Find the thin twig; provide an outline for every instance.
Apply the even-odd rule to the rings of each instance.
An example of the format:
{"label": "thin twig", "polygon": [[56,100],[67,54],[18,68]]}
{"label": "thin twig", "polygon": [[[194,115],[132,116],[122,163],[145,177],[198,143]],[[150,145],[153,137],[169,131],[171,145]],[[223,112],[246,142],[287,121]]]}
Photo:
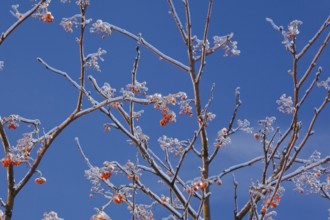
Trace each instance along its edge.
{"label": "thin twig", "polygon": [[315,66],[317,61],[321,55],[326,46],[330,39],[330,34],[329,32],[327,36],[321,45],[318,51],[315,55],[313,59],[303,76],[300,80],[298,84],[296,85],[298,89],[299,88],[300,88],[307,78],[312,70]]}
{"label": "thin twig", "polygon": [[298,60],[303,56],[314,43],[326,28],[329,26],[330,22],[330,16],[329,16],[322,25],[321,27],[311,40],[310,40],[296,57]]}
{"label": "thin twig", "polygon": [[28,18],[36,11],[40,8],[39,7],[47,0],[42,0],[36,4],[33,8],[26,12],[27,13],[22,14],[22,17],[17,20],[12,26],[8,28],[6,32],[2,33],[0,39],[0,46],[10,34],[22,23]]}
{"label": "thin twig", "polygon": [[[136,77],[138,66],[139,61],[140,57],[140,52],[139,43],[136,47],[136,56],[134,61],[132,73],[132,77],[131,82],[134,90],[135,83],[136,81]],[[133,116],[134,110],[134,104],[131,100],[130,102],[130,103],[129,120],[130,120],[129,123],[131,132],[134,136],[134,129],[132,128],[136,127],[134,125],[134,120]]]}
{"label": "thin twig", "polygon": [[209,26],[211,15],[212,10],[213,0],[209,0],[208,10],[207,13],[205,25],[204,27],[203,42],[201,56],[201,61],[200,66],[195,82],[199,82],[205,66],[206,51],[207,39],[208,34]]}
{"label": "thin twig", "polygon": [[110,27],[111,29],[112,30],[122,34],[132,39],[137,42],[139,42],[140,40],[141,45],[148,49],[149,50],[154,53],[162,59],[178,67],[186,72],[189,72],[189,67],[182,63],[165,54],[149,43],[143,38],[133,34],[124,29],[118,27],[114,25],[110,24],[106,22],[102,22],[104,23]]}
{"label": "thin twig", "polygon": [[175,9],[175,7],[172,0],[168,0],[168,3],[170,7],[170,11],[173,18],[176,24],[178,29],[179,29],[181,36],[184,42],[187,44],[187,35],[184,30],[183,26],[177,13]]}
{"label": "thin twig", "polygon": [[[86,7],[82,4],[80,4],[80,15],[81,13],[80,20],[80,30],[79,47],[79,51],[80,57],[79,55],[80,61],[80,88],[84,88],[85,82],[85,64],[84,45],[84,37],[85,29],[86,25],[85,18]],[[80,89],[76,107],[76,111],[78,112],[81,110],[82,106],[82,100],[84,93],[83,89]]]}
{"label": "thin twig", "polygon": [[76,143],[79,151],[87,165],[91,170],[93,167],[93,166],[90,162],[86,155],[84,153],[79,141],[79,138],[77,137],[76,136],[75,141]]}

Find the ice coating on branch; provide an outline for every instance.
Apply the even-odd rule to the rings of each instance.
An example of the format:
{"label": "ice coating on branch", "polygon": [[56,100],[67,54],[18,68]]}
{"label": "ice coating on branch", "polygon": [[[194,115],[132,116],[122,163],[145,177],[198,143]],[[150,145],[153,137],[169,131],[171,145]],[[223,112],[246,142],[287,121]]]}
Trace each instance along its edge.
{"label": "ice coating on branch", "polygon": [[85,25],[89,24],[92,20],[93,19],[86,19],[86,17],[81,15],[82,14],[76,14],[68,18],[62,18],[60,24],[66,32],[73,32],[73,27],[77,28],[81,25],[85,26]]}
{"label": "ice coating on branch", "polygon": [[[136,218],[139,219],[154,219],[153,217],[154,215],[152,211],[153,206],[157,203],[153,203],[150,205],[140,204],[136,204],[134,210],[134,216],[138,217]],[[131,212],[131,213],[133,212],[131,206],[128,207],[128,208]]]}
{"label": "ice coating on branch", "polygon": [[51,211],[47,213],[42,214],[44,215],[43,216],[42,220],[65,220],[61,218],[60,218],[56,212],[52,211]]}
{"label": "ice coating on branch", "polygon": [[330,84],[329,86],[330,81],[330,77],[329,77],[325,80],[317,83],[318,87],[323,87],[327,90],[330,90]]}
{"label": "ice coating on branch", "polygon": [[266,18],[266,22],[267,21],[271,24],[274,29],[278,31],[282,34],[283,38],[282,44],[284,44],[285,48],[291,52],[293,52],[293,48],[292,47],[294,42],[291,40],[295,38],[296,34],[297,35],[300,33],[299,28],[299,26],[303,24],[303,22],[298,20],[292,20],[288,26],[288,30],[284,30],[284,27],[282,26],[277,26],[272,19],[268,18]]}
{"label": "ice coating on branch", "polygon": [[0,71],[2,71],[4,67],[4,61],[0,61]]}
{"label": "ice coating on branch", "polygon": [[237,121],[238,129],[245,132],[249,134],[252,134],[253,133],[253,129],[254,128],[250,127],[250,122],[246,119],[242,120],[238,119]]}
{"label": "ice coating on branch", "polygon": [[[201,56],[202,52],[203,44],[204,43],[203,40],[198,39],[196,35],[192,37],[192,44],[193,54],[193,58],[196,59]],[[210,47],[210,44],[208,40],[206,40],[205,48],[207,51]]]}
{"label": "ice coating on branch", "polygon": [[92,190],[91,188],[92,193],[99,193],[103,191],[103,187],[102,189],[100,181],[101,173],[102,173],[99,167],[93,167],[88,170],[85,170],[85,174],[86,178],[90,181],[92,185]]}
{"label": "ice coating on branch", "polygon": [[228,138],[228,129],[226,128],[222,128],[219,132],[218,130],[216,141],[215,139],[214,145],[216,148],[223,147],[231,143],[231,140],[229,136]]}
{"label": "ice coating on branch", "polygon": [[177,156],[181,155],[184,151],[184,142],[182,141],[180,141],[176,138],[170,138],[164,135],[158,139],[158,142],[163,151],[167,150],[170,153],[172,153],[176,155]]}
{"label": "ice coating on branch", "polygon": [[272,126],[276,119],[277,118],[273,116],[269,117],[267,116],[265,119],[261,120],[258,121],[258,124],[263,127],[264,131],[266,134],[270,132],[274,131],[274,130],[273,126]]}
{"label": "ice coating on branch", "polygon": [[98,60],[104,61],[104,58],[103,60],[102,55],[106,54],[106,51],[100,48],[99,48],[97,52],[95,53],[88,54],[85,59],[85,66],[89,68],[94,68],[95,70],[100,72],[101,70],[99,65]]}
{"label": "ice coating on branch", "polygon": [[192,37],[192,41],[193,57],[196,60],[200,59],[202,55],[203,50],[203,46],[205,47],[205,51],[206,55],[210,54],[217,50],[221,48],[224,49],[224,55],[225,57],[231,55],[236,56],[240,55],[240,51],[237,46],[237,41],[232,41],[234,34],[233,33],[223,36],[216,36],[218,35],[213,36],[213,45],[211,46],[209,41],[207,39],[204,46],[204,40],[199,39],[196,35]]}
{"label": "ice coating on branch", "polygon": [[290,96],[286,97],[286,94],[282,94],[279,100],[278,100],[275,102],[279,105],[278,110],[283,113],[290,114],[294,113],[295,109],[293,106],[293,104],[292,97]]}
{"label": "ice coating on branch", "polygon": [[10,13],[14,16],[19,19],[22,18],[22,14],[18,11],[19,5],[20,4],[15,4],[17,5],[12,5],[12,10],[10,10]]}
{"label": "ice coating on branch", "polygon": [[[330,188],[330,182],[329,167],[325,168],[319,165],[310,170],[301,173],[293,178],[292,177],[292,181],[295,185],[296,186],[295,191],[299,193],[304,193],[319,194],[323,195],[325,193],[329,194]],[[305,166],[311,165],[320,161],[321,159],[321,153],[317,151],[314,151],[309,158],[309,159],[305,161]]]}
{"label": "ice coating on branch", "polygon": [[[136,126],[134,129],[134,134],[137,139],[138,140],[144,143],[148,142],[150,138],[142,132],[142,128],[140,126]],[[130,140],[129,141],[130,143]]]}
{"label": "ice coating on branch", "polygon": [[126,89],[130,91],[135,94],[139,94],[139,93],[143,95],[147,95],[146,94],[148,90],[148,86],[147,88],[146,83],[145,81],[140,83],[141,82],[139,82],[135,80],[134,84],[130,84],[126,85]]}
{"label": "ice coating on branch", "polygon": [[92,33],[96,32],[97,33],[104,33],[108,35],[109,37],[111,34],[112,30],[112,26],[110,24],[99,19],[100,20],[97,20],[94,24],[93,22],[91,29],[90,27],[90,32]]}
{"label": "ice coating on branch", "polygon": [[289,34],[294,35],[298,35],[300,32],[298,28],[299,28],[299,26],[303,24],[303,22],[298,20],[295,20],[291,22],[290,23],[288,26],[288,28]]}
{"label": "ice coating on branch", "polygon": [[213,36],[214,44],[217,47],[221,47],[223,48],[225,52],[224,56],[232,55],[236,56],[240,55],[240,50],[238,50],[237,45],[237,41],[233,41],[231,40],[234,34],[232,33],[226,36]]}
{"label": "ice coating on branch", "polygon": [[116,89],[112,88],[109,83],[103,83],[105,84],[101,87],[101,91],[104,96],[110,99],[111,98],[115,97],[115,95]]}

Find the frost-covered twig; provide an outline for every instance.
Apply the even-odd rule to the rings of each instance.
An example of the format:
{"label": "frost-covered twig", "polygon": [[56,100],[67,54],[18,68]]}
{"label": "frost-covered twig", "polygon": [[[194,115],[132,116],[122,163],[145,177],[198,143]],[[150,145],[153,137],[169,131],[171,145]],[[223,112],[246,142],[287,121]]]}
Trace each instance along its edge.
{"label": "frost-covered twig", "polygon": [[76,136],[75,141],[79,151],[83,158],[89,168],[89,169],[93,168],[93,166],[90,162],[86,155],[85,155],[83,150],[80,144],[78,136],[77,138]]}
{"label": "frost-covered twig", "polygon": [[237,182],[235,177],[233,174],[233,180],[234,196],[234,217],[238,216],[237,215],[238,209],[238,199],[237,192],[238,182]]}
{"label": "frost-covered twig", "polygon": [[204,27],[203,40],[201,56],[201,61],[199,70],[197,76],[195,80],[195,82],[199,82],[205,66],[206,51],[207,39],[209,27],[211,15],[213,3],[213,0],[209,0],[208,10],[207,12],[206,21]]}
{"label": "frost-covered twig", "polygon": [[187,153],[191,150],[201,131],[201,128],[198,128],[200,129],[196,132],[194,132],[194,135],[192,141],[191,140],[189,145],[185,148],[183,153],[180,158],[178,165],[176,167],[175,173],[174,173],[172,181],[172,184],[175,184],[175,182],[179,173],[180,170],[181,172],[181,167],[185,158]]}
{"label": "frost-covered twig", "polygon": [[[106,26],[107,28],[107,30],[114,31],[115,31],[124,35],[132,39],[137,42],[140,42],[143,46],[151,51],[160,57],[161,59],[166,61],[178,67],[186,72],[190,71],[189,70],[189,67],[188,67],[184,64],[180,62],[165,54],[149,43],[143,38],[135,35],[130,32],[129,32],[126,30],[118,27],[114,25],[108,23],[101,20],[97,20],[95,24],[93,25],[94,27],[97,26],[97,27],[102,26]],[[96,32],[99,31],[96,27],[95,30]],[[95,29],[92,29],[92,33],[94,30]]]}
{"label": "frost-covered twig", "polygon": [[236,104],[234,109],[232,115],[231,119],[228,125],[228,134],[231,134],[232,132],[232,127],[236,117],[238,111],[240,106],[241,106],[242,102],[240,98],[240,87],[237,87],[235,90],[235,100]]}
{"label": "frost-covered twig", "polygon": [[[38,57],[37,60],[39,62],[44,65],[45,68],[51,71],[64,77],[75,87],[80,91],[81,89],[82,91],[82,87],[77,83],[65,72],[57,69],[51,66],[42,59],[43,58]],[[86,93],[87,95],[87,92]]]}
{"label": "frost-covered twig", "polygon": [[286,169],[289,169],[295,160],[298,155],[305,145],[307,141],[311,135],[312,134],[314,125],[319,115],[323,110],[328,103],[329,103],[328,99],[330,98],[330,93],[328,93],[321,105],[320,104],[319,108],[316,108],[314,112],[314,115],[310,123],[307,131],[301,142],[297,148],[291,160]]}
{"label": "frost-covered twig", "polygon": [[80,34],[78,44],[79,42],[79,49],[80,69],[80,88],[76,106],[76,111],[78,112],[81,110],[82,106],[82,101],[84,93],[83,89],[85,85],[85,64],[87,63],[85,58],[84,49],[84,38],[86,25],[85,20],[86,7],[82,4],[80,4],[80,15],[81,13],[80,22]]}
{"label": "frost-covered twig", "polygon": [[[131,83],[134,88],[136,81],[136,77],[137,73],[138,65],[140,58],[140,49],[139,45],[140,41],[138,41],[138,45],[136,47],[136,55],[133,66],[132,72],[132,76]],[[130,105],[129,116],[129,120],[130,130],[133,135],[134,135],[134,130],[133,128],[135,127],[134,124],[133,111],[134,113],[134,104],[131,100]]]}
{"label": "frost-covered twig", "polygon": [[183,26],[180,20],[179,16],[176,11],[175,7],[172,0],[168,0],[168,3],[170,7],[170,12],[176,24],[178,29],[179,29],[181,36],[184,42],[187,43],[187,35],[184,30]]}
{"label": "frost-covered twig", "polygon": [[253,165],[255,163],[260,161],[264,159],[264,156],[260,156],[258,157],[257,157],[246,162],[231,166],[232,167],[227,168],[224,170],[219,174],[215,177],[210,178],[212,179],[218,179],[236,170],[249,166]]}
{"label": "frost-covered twig", "polygon": [[322,68],[320,67],[319,66],[318,70],[315,75],[314,79],[310,85],[306,90],[305,93],[298,103],[297,106],[300,106],[298,107],[302,106],[302,105],[310,93],[312,89],[316,83],[319,79],[319,77],[322,71]]}
{"label": "frost-covered twig", "polygon": [[329,32],[325,39],[322,43],[319,49],[315,55],[312,61],[308,67],[306,71],[296,86],[298,87],[296,88],[300,88],[303,84],[315,66],[317,61],[321,55],[323,51],[328,43],[330,39],[330,34]]}
{"label": "frost-covered twig", "polygon": [[[288,174],[284,175],[280,181],[282,182],[285,181],[287,181],[298,175],[310,170],[323,164],[330,163],[330,156],[328,156],[324,158],[317,161],[306,166],[301,166],[299,167],[294,171]],[[273,180],[271,180],[269,184],[274,185],[279,182],[279,180],[277,179]]]}
{"label": "frost-covered twig", "polygon": [[20,18],[10,27],[8,28],[6,32],[2,33],[0,39],[0,46],[8,36],[22,23],[28,18],[35,12],[39,9],[39,7],[47,0],[41,0],[41,1],[37,3],[34,7],[25,13],[23,14],[21,14]]}
{"label": "frost-covered twig", "polygon": [[301,51],[300,53],[296,55],[296,59],[298,59],[299,60],[308,50],[314,43],[323,32],[330,24],[330,16],[329,16],[322,25],[321,27],[314,36],[305,46]]}

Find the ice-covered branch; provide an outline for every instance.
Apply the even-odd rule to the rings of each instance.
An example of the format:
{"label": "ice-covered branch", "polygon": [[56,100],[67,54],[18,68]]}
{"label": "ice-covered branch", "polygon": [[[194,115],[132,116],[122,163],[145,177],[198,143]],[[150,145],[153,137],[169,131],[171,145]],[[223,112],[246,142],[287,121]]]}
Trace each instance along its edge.
{"label": "ice-covered branch", "polygon": [[207,47],[208,41],[207,39],[209,27],[211,15],[213,3],[213,0],[209,0],[208,10],[207,12],[206,21],[204,26],[203,41],[201,55],[201,60],[200,67],[198,71],[197,76],[195,80],[197,82],[199,82],[205,66],[205,61],[207,49],[210,49],[208,48]]}
{"label": "ice-covered branch", "polygon": [[168,0],[168,3],[170,7],[170,12],[176,24],[178,29],[179,29],[181,36],[184,42],[187,43],[187,35],[180,20],[179,16],[176,11],[175,7],[172,0]]}
{"label": "ice-covered branch", "polygon": [[299,60],[308,50],[315,42],[323,32],[330,24],[330,15],[326,20],[321,27],[314,36],[305,46],[301,51],[300,53],[296,55],[296,58]]}
{"label": "ice-covered branch", "polygon": [[300,80],[297,85],[297,88],[300,88],[303,84],[309,75],[311,71],[312,71],[316,64],[316,63],[324,50],[330,39],[330,32],[329,32],[325,39],[322,43],[319,49],[315,55],[312,61],[308,67],[302,78]]}
{"label": "ice-covered branch", "polygon": [[8,36],[22,23],[28,18],[35,12],[39,9],[39,7],[47,0],[41,0],[41,1],[37,3],[34,7],[25,13],[20,15],[19,19],[10,27],[8,28],[6,32],[2,33],[0,39],[0,46]]}
{"label": "ice-covered branch", "polygon": [[139,36],[137,36],[126,30],[118,27],[114,25],[108,23],[101,20],[97,20],[95,24],[94,22],[92,29],[91,27],[91,32],[105,32],[109,34],[113,31],[115,31],[124,35],[132,39],[137,42],[140,42],[143,46],[157,55],[163,60],[164,60],[178,67],[186,72],[190,71],[189,70],[189,67],[165,54],[149,43],[143,38]]}
{"label": "ice-covered branch", "polygon": [[220,178],[236,170],[249,166],[253,165],[255,163],[260,161],[264,159],[264,156],[260,156],[258,157],[257,157],[246,162],[235,165],[228,168],[224,170],[219,174],[218,173],[217,178]]}

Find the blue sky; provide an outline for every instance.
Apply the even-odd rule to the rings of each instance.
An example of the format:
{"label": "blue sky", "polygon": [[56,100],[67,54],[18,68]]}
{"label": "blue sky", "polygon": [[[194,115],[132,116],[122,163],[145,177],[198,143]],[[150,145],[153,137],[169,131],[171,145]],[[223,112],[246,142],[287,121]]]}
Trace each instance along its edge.
{"label": "blue sky", "polygon": [[[292,81],[287,71],[291,68],[291,57],[282,44],[282,37],[264,19],[269,16],[279,25],[287,26],[290,21],[297,19],[303,21],[297,41],[298,48],[302,47],[314,34],[329,14],[330,0],[310,1],[306,0],[274,1],[251,1],[226,0],[214,2],[209,34],[209,41],[213,35],[225,35],[233,32],[242,55],[235,57],[223,57],[223,52],[219,51],[208,57],[201,85],[204,106],[209,96],[212,83],[216,84],[213,103],[210,110],[217,115],[217,119],[208,126],[209,139],[212,144],[218,130],[228,125],[235,102],[234,91],[238,85],[241,89],[241,98],[243,102],[238,118],[246,118],[257,128],[257,120],[273,115],[277,117],[276,126],[285,129],[290,118],[278,112],[276,100],[284,93],[292,96]],[[0,72],[1,94],[0,116],[4,117],[15,113],[27,118],[39,119],[43,128],[48,131],[58,124],[74,110],[78,91],[63,78],[48,71],[35,60],[39,56],[51,65],[68,73],[73,79],[78,80],[79,74],[79,50],[74,38],[78,36],[77,29],[72,33],[65,32],[59,24],[62,17],[69,17],[80,12],[74,3],[64,4],[57,0],[53,0],[49,8],[55,18],[53,23],[47,24],[31,17],[11,35],[0,47],[0,60],[5,62],[4,69]],[[93,208],[102,206],[106,201],[97,197],[89,199],[90,182],[84,178],[84,171],[87,167],[77,149],[73,138],[79,137],[83,148],[92,163],[99,166],[106,160],[116,160],[123,164],[128,159],[135,160],[136,150],[126,143],[126,137],[115,131],[106,134],[103,130],[103,124],[109,121],[99,112],[95,112],[78,120],[64,130],[44,157],[39,169],[47,179],[47,184],[39,186],[31,181],[20,193],[16,200],[13,219],[41,219],[43,212],[54,210],[64,219],[88,219],[94,212]],[[141,33],[144,38],[163,52],[182,62],[188,64],[185,47],[169,11],[167,1],[130,0],[116,1],[92,1],[87,11],[87,17],[103,20],[126,29],[135,34]],[[102,72],[88,70],[87,75],[91,75],[97,79],[99,83],[108,82],[118,90],[130,82],[136,43],[115,32],[108,38],[102,39],[100,35],[87,33],[86,37],[85,54],[94,53],[99,47],[108,51],[103,57],[105,61],[100,63]],[[138,81],[146,81],[150,94],[159,93],[165,94],[184,91],[192,98],[192,91],[189,76],[172,65],[161,60],[148,50],[142,48],[138,74]],[[329,202],[315,195],[300,195],[292,191],[294,185],[286,183],[286,191],[278,209],[278,219],[310,219],[315,218],[326,219],[328,215]],[[160,113],[148,106],[139,122],[145,133],[150,136],[156,150],[158,137],[164,134],[182,139],[191,138],[196,126],[188,117],[178,117],[178,123],[164,127],[159,127]],[[261,148],[250,135],[239,134],[232,138],[232,144],[226,147],[219,155],[211,172],[217,173],[233,164],[246,161],[261,153]],[[224,180],[223,188],[215,189],[213,196],[212,213],[215,218],[232,219],[232,179],[229,175]],[[329,154],[329,123],[326,123],[330,115],[328,106],[320,117],[319,122],[315,128],[316,133],[307,145],[302,154],[306,157],[317,148],[324,156]],[[207,6],[203,1],[191,1],[192,27],[193,33],[201,39]],[[1,1],[0,14],[0,32],[5,31],[16,19],[9,12],[11,4],[21,4],[20,9],[24,11],[31,7],[31,1]],[[247,188],[258,170],[258,166],[237,172],[236,177],[240,184],[240,200],[242,206],[248,197]],[[325,91],[315,88],[312,100],[308,101],[302,120],[307,122],[312,116],[314,107],[322,101]],[[106,210],[113,219],[130,219],[123,204]],[[318,62],[324,69],[323,79],[329,76],[330,70],[329,60],[330,52],[328,47]],[[8,131],[12,144],[16,143],[16,139],[29,129],[23,125],[14,131]],[[198,174],[199,161],[189,161],[187,167],[196,167],[196,170],[187,170],[187,176]],[[0,197],[5,195],[5,171],[0,171]],[[300,67],[302,73],[312,58],[313,50],[311,54],[306,56]],[[87,81],[87,88],[96,97],[96,93]],[[179,15],[182,11],[182,4],[176,4]],[[154,212],[161,213],[163,208],[157,207]],[[26,169],[19,167],[18,176]],[[89,103],[85,102],[84,107],[88,107]],[[152,188],[158,186],[152,182]]]}

